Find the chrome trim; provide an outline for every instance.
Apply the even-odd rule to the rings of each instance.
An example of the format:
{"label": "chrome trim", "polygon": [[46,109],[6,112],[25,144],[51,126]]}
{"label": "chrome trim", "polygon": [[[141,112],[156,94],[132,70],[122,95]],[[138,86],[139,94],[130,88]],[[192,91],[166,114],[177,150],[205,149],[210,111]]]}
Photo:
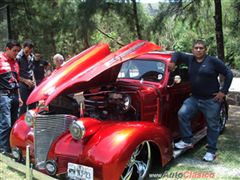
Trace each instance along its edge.
{"label": "chrome trim", "polygon": [[[71,134],[74,139],[78,140],[84,137],[85,133],[86,132],[85,127],[82,121],[73,121],[71,125],[70,126],[70,130]],[[77,128],[78,131],[76,135],[74,128]]]}
{"label": "chrome trim", "polygon": [[34,124],[34,151],[36,166],[40,169],[44,169],[45,162],[50,148],[55,139],[65,132],[69,129],[69,125],[75,120],[77,119],[77,117],[70,115],[58,114],[56,115],[37,115]]}

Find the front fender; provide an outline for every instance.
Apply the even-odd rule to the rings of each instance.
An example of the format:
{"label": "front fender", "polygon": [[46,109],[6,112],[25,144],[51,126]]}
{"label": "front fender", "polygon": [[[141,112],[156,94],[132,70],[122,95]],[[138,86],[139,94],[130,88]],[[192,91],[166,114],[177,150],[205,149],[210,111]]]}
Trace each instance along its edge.
{"label": "front fender", "polygon": [[[112,125],[107,125],[103,128],[88,142],[92,144],[91,148],[91,155],[89,158],[93,161],[102,162],[103,167],[102,168],[103,179],[107,179],[110,177],[116,177],[112,179],[118,179],[122,173],[136,147],[144,141],[151,141],[157,145],[161,154],[162,162],[160,163],[164,164],[171,159],[172,155],[171,137],[169,132],[166,128],[160,127],[157,124],[145,122],[134,122],[122,123],[123,122]],[[92,143],[97,142],[94,144]]]}
{"label": "front fender", "polygon": [[24,156],[25,154],[27,144],[28,146],[29,144],[32,150],[33,148],[34,137],[33,132],[33,128],[28,126],[24,120],[24,116],[26,115],[23,115],[16,121],[12,128],[10,135],[10,144],[11,148],[15,148],[16,147],[20,148],[23,154]]}
{"label": "front fender", "polygon": [[79,158],[73,162],[77,163],[82,164],[93,167],[95,172],[96,178],[105,179],[119,179],[120,175],[121,175],[133,152],[138,145],[144,141],[150,141],[157,145],[161,154],[162,164],[165,164],[171,159],[172,155],[171,136],[169,131],[165,128],[158,125],[154,123],[148,122],[103,122],[101,127],[93,136],[86,140],[82,140],[78,141],[72,139],[70,133],[61,138],[56,144],[54,148],[55,155],[65,157],[69,156]]}

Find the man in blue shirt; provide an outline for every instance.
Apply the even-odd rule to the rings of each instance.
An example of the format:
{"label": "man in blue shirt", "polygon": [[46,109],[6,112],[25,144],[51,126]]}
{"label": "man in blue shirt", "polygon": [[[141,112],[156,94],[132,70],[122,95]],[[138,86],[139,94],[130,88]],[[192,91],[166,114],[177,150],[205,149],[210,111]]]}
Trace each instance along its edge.
{"label": "man in blue shirt", "polygon": [[[207,55],[207,49],[206,44],[203,40],[198,40],[193,43],[192,50],[192,55],[179,52],[173,53],[169,69],[173,70],[176,63],[183,63],[187,65],[189,69],[188,71],[191,85],[191,96],[185,100],[183,104],[178,113],[178,116],[182,140],[175,144],[175,147],[179,149],[183,149],[192,147],[191,136],[192,138],[191,124],[191,120],[199,111],[203,113],[207,122],[207,144],[207,152],[203,158],[203,160],[210,162],[214,160],[216,156],[215,154],[217,149],[217,141],[219,134],[220,127],[219,126],[220,111],[221,105],[227,93],[232,81],[233,75],[230,69],[220,60],[214,57]],[[218,78],[219,74],[223,75],[225,79],[222,87],[220,89],[220,84]]]}
{"label": "man in blue shirt", "polygon": [[[26,103],[27,99],[32,91],[36,85],[36,83],[33,70],[34,66],[33,64],[34,58],[34,56],[32,52],[34,45],[32,41],[31,40],[27,40],[23,42],[23,47],[21,50],[18,54],[16,58],[19,65],[20,71],[20,92],[23,103],[23,104],[20,108],[20,115],[24,114],[27,110],[27,106]],[[30,104],[29,107],[29,109],[31,109],[35,108],[35,104]]]}

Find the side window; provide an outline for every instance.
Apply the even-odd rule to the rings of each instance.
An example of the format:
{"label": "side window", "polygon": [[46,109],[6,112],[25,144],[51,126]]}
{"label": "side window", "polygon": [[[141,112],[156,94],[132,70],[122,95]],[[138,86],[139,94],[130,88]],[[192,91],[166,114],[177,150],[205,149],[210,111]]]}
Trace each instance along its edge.
{"label": "side window", "polygon": [[129,70],[129,76],[130,78],[134,78],[139,76],[139,69],[134,65],[132,65]]}
{"label": "side window", "polygon": [[135,64],[130,61],[129,61],[125,63],[124,63],[118,76],[118,78],[134,78],[139,76],[139,70],[135,65]]}
{"label": "side window", "polygon": [[148,81],[155,82],[160,82],[163,78],[163,77],[166,67],[165,63],[157,60],[143,60],[138,59],[134,60],[130,60],[126,62],[123,63],[120,71],[118,75],[118,78],[128,78],[132,79]]}

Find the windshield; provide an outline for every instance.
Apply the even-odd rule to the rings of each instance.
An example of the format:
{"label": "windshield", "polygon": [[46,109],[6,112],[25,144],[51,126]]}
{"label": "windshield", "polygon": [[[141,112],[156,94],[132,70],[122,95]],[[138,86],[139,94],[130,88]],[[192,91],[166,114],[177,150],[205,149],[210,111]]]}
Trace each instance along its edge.
{"label": "windshield", "polygon": [[121,70],[120,71],[118,75],[118,78],[126,78],[130,79],[143,80],[155,82],[160,82],[163,78],[163,76],[165,72],[165,68],[166,66],[164,62],[153,60],[131,60],[122,64]]}

